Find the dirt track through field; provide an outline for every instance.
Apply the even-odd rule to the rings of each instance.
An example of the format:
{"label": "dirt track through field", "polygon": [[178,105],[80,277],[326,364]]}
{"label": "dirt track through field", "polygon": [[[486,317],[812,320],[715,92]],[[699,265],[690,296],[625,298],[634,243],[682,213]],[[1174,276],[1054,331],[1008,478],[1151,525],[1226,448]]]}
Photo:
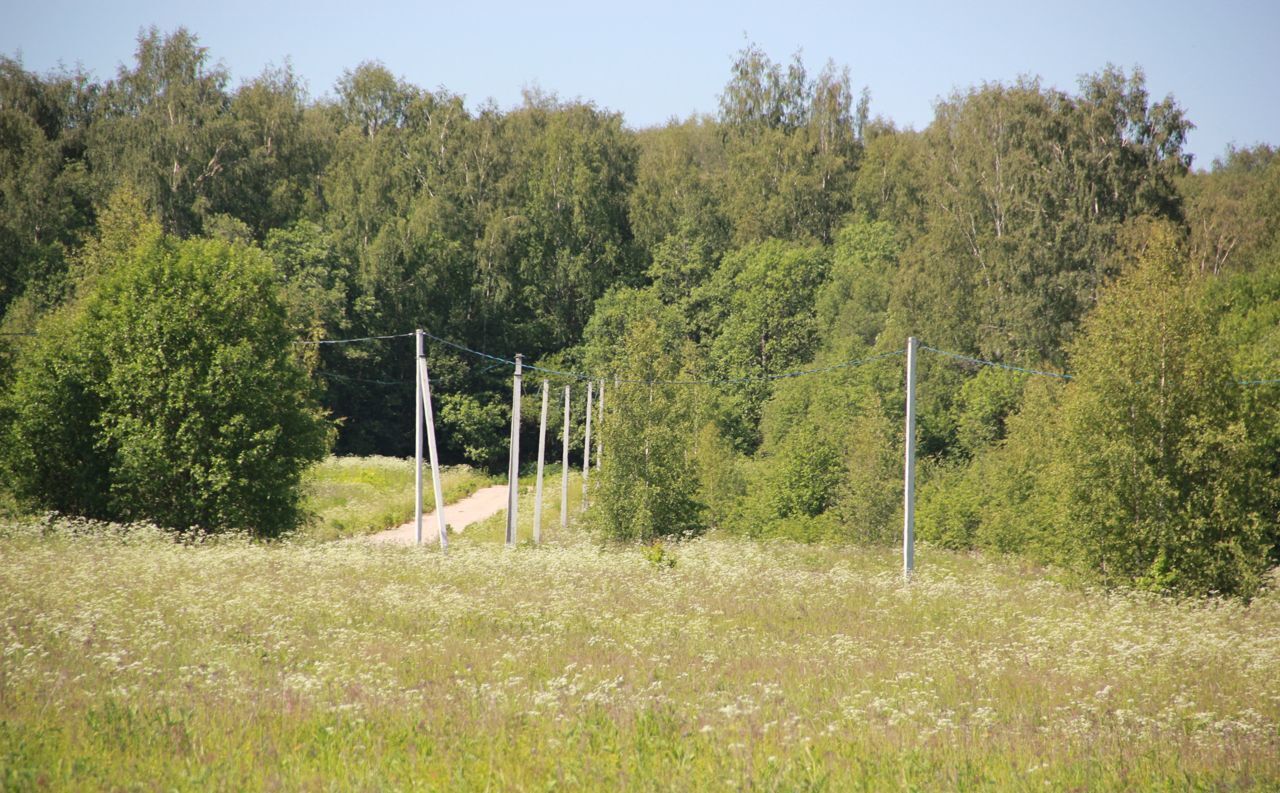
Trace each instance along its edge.
{"label": "dirt track through field", "polygon": [[[507,508],[507,485],[493,485],[482,489],[445,508],[445,519],[451,534],[460,533],[468,526],[491,516]],[[366,538],[370,542],[407,545],[414,544],[416,535],[415,522],[411,520],[396,528],[371,535]],[[437,542],[437,514],[433,511],[423,515],[423,544]]]}

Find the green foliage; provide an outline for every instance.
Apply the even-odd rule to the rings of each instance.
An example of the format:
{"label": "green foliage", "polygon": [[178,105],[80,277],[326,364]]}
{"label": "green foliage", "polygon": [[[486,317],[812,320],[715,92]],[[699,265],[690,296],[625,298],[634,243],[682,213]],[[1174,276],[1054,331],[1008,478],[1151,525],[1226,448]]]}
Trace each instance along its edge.
{"label": "green foliage", "polygon": [[754,535],[776,535],[808,540],[825,539],[879,543],[893,540],[901,496],[900,432],[885,414],[885,406],[872,386],[870,372],[845,372],[786,383],[767,405],[763,423],[764,443],[756,465],[747,469],[750,480],[738,529]]}
{"label": "green foliage", "polygon": [[927,162],[928,142],[923,133],[896,130],[880,118],[868,130],[864,152],[852,187],[854,211],[871,219],[887,222],[892,226],[901,244],[908,242],[925,230],[929,207],[928,190],[924,169]]}
{"label": "green foliage", "polygon": [[858,219],[843,227],[838,233],[832,249],[832,260],[829,277],[816,294],[817,327],[821,329],[824,347],[829,351],[852,356],[874,348],[884,327],[893,282],[897,273],[899,250],[892,225],[887,222]]}
{"label": "green foliage", "polygon": [[779,518],[799,517],[816,517],[833,505],[843,472],[839,452],[827,438],[804,432],[792,432],[779,451],[772,508]]}
{"label": "green foliage", "polygon": [[213,211],[229,214],[243,221],[257,240],[262,240],[274,229],[285,228],[304,219],[315,220],[319,214],[319,178],[332,153],[331,132],[308,104],[305,87],[287,62],[283,68],[266,68],[257,76],[243,83],[235,92],[225,110],[233,128],[232,137],[222,145],[232,153],[225,165],[225,175],[213,183],[210,200]]}
{"label": "green foliage", "polygon": [[6,484],[22,504],[65,513],[100,517],[109,514],[110,461],[98,444],[98,423],[106,403],[100,387],[105,373],[96,351],[81,334],[88,323],[86,307],[75,305],[47,317],[38,325],[39,335],[19,348],[11,383],[2,401],[6,420],[4,444],[0,444],[0,462]]}
{"label": "green foliage", "polygon": [[1190,593],[1216,592],[1250,594],[1258,590],[1265,567],[1277,484],[1266,463],[1275,450],[1258,444],[1268,433],[1258,434],[1242,388],[1235,383],[1229,359],[1191,288],[1180,276],[1185,259],[1166,230],[1157,230],[1138,266],[1111,289],[1086,323],[1086,332],[1075,349],[1076,378],[1065,402],[1061,467],[1066,513],[1075,524],[1080,561],[1106,581],[1143,583]]}
{"label": "green foliage", "polygon": [[481,401],[468,394],[444,394],[439,397],[439,415],[440,433],[449,439],[451,445],[461,448],[465,457],[491,470],[497,470],[500,464],[507,459],[509,438],[503,431],[510,431],[511,411],[508,404],[491,400]]}
{"label": "green foliage", "polygon": [[718,411],[720,424],[739,450],[751,451],[759,444],[758,426],[761,408],[771,392],[772,384],[759,378],[783,372],[812,358],[818,339],[813,297],[827,276],[830,260],[825,250],[816,246],[803,246],[771,241],[741,249],[727,256],[698,295],[708,304],[709,325],[715,332],[708,349],[712,373],[726,379],[758,378],[726,386]]}
{"label": "green foliage", "polygon": [[[1270,263],[1253,271],[1209,282],[1202,299],[1223,349],[1232,351],[1232,367],[1236,377],[1247,382],[1275,380],[1276,364],[1280,359],[1280,266],[1280,250],[1266,260]],[[1240,395],[1250,442],[1259,452],[1253,463],[1261,468],[1261,475],[1273,483],[1280,483],[1280,455],[1265,451],[1280,449],[1280,383],[1266,382],[1244,388]],[[1280,484],[1270,489],[1272,504],[1266,513],[1272,517],[1268,524],[1272,563],[1280,563]]]}
{"label": "green foliage", "polygon": [[309,221],[301,220],[289,227],[273,229],[266,236],[263,249],[272,260],[291,328],[297,336],[310,339],[332,338],[349,326],[347,311],[350,289],[350,275],[335,251],[331,240],[321,227]]}
{"label": "green foliage", "polygon": [[1008,370],[990,367],[981,369],[961,386],[952,407],[956,432],[956,445],[962,454],[974,455],[1005,437],[1007,417],[1019,407],[1028,376]]}
{"label": "green foliage", "polygon": [[[1105,67],[1068,92],[1028,79],[963,88],[938,104],[933,121],[918,133],[869,116],[868,100],[833,63],[813,74],[798,55],[778,62],[752,44],[735,55],[716,113],[634,131],[617,113],[529,89],[519,107],[471,106],[447,89],[423,90],[371,61],[343,73],[331,98],[311,99],[291,68],[269,69],[237,86],[192,32],[147,30],[113,79],[97,84],[79,71],[37,75],[0,56],[0,392],[0,431],[24,501],[97,516],[163,511],[166,494],[230,492],[228,468],[204,460],[244,445],[281,443],[217,393],[266,388],[222,371],[251,355],[277,369],[277,398],[314,410],[293,366],[258,352],[284,340],[398,334],[417,327],[472,348],[608,378],[639,365],[621,352],[640,344],[650,361],[636,378],[723,379],[709,386],[618,391],[629,417],[606,416],[604,435],[628,427],[615,486],[593,514],[622,535],[654,536],[679,523],[753,534],[882,542],[896,539],[900,507],[902,383],[900,359],[787,380],[772,375],[900,350],[908,334],[938,348],[1033,368],[1081,369],[1085,379],[1067,386],[925,354],[919,364],[920,534],[938,544],[1023,553],[1117,582],[1184,591],[1253,591],[1261,558],[1280,562],[1280,388],[1232,389],[1229,379],[1274,379],[1280,355],[1280,167],[1272,145],[1230,151],[1207,173],[1190,174],[1183,146],[1190,123],[1174,100],[1150,98],[1141,72]],[[300,361],[322,380],[322,406],[337,419],[339,451],[404,455],[410,449],[413,365],[407,338],[304,348]],[[506,460],[510,369],[433,341],[428,347],[443,457],[499,470]],[[142,263],[243,260],[279,299],[264,315],[229,310],[196,267],[190,301],[156,290],[164,317],[125,304],[152,295],[119,287]],[[214,354],[170,326],[180,318],[197,327],[215,306],[257,334],[280,318],[284,335],[261,348]],[[206,367],[129,346],[106,322],[142,324],[154,350],[185,342]],[[195,392],[182,406],[203,416],[181,435],[167,396]],[[1128,271],[1157,258],[1177,273],[1158,285]],[[236,455],[259,481],[293,482],[253,455]],[[1122,350],[1124,333],[1166,350],[1149,360]],[[234,510],[209,504],[195,521],[241,521]],[[571,442],[580,448],[585,389],[577,388]],[[190,480],[168,476],[152,460],[178,457]],[[285,525],[286,508],[262,498],[268,525]],[[48,338],[96,328],[92,346]],[[1162,362],[1172,374],[1156,389],[1144,378]],[[528,389],[525,416],[536,417],[537,394]]]}
{"label": "green foliage", "polygon": [[1026,382],[1019,410],[1007,417],[1008,436],[987,446],[970,458],[924,467],[917,508],[917,530],[921,539],[952,549],[980,548],[1001,553],[1020,553],[1042,562],[1070,564],[1075,527],[1059,502],[1060,404],[1066,388],[1061,382],[1037,379]]}
{"label": "green foliage", "polygon": [[697,471],[698,483],[697,501],[705,506],[705,514],[708,527],[714,529],[733,530],[738,527],[742,499],[747,494],[747,480],[742,469],[744,461],[714,422],[707,421],[698,432],[693,454]]}
{"label": "green foliage", "polygon": [[79,236],[92,222],[89,201],[91,187],[84,165],[83,128],[86,124],[84,105],[90,94],[85,76],[80,73],[53,74],[44,79],[25,71],[19,62],[0,55],[0,316],[25,291],[42,300],[56,295],[63,286],[62,279]]}
{"label": "green foliage", "polygon": [[670,237],[678,234],[706,240],[716,251],[726,250],[730,233],[729,222],[719,199],[720,176],[724,169],[724,142],[718,124],[708,117],[692,117],[684,121],[672,121],[663,127],[639,131],[636,136],[639,152],[636,168],[636,182],[629,196],[628,213],[637,244],[657,260],[657,247]]}
{"label": "green foliage", "polygon": [[658,537],[699,531],[703,526],[702,507],[695,499],[699,483],[692,453],[696,411],[684,387],[652,381],[677,379],[681,371],[678,354],[671,351],[671,342],[653,316],[631,316],[613,367],[623,381],[609,388],[604,418],[599,427],[604,448],[600,475],[592,478],[590,488],[594,521],[608,537],[621,540],[651,540]]}
{"label": "green foliage", "polygon": [[656,567],[668,569],[676,567],[677,559],[667,546],[660,540],[655,539],[643,547],[642,552],[646,560],[647,560]]}
{"label": "green foliage", "polygon": [[[758,535],[777,535],[809,540],[836,539],[881,542],[891,538],[900,499],[901,467],[898,434],[883,396],[900,388],[899,365],[873,365],[869,368],[837,369],[808,377],[781,380],[763,392],[769,395],[760,412],[760,451],[754,464],[742,466],[739,475],[748,481],[730,524],[731,530]],[[839,231],[827,277],[808,300],[815,313],[791,319],[792,335],[806,340],[804,357],[817,366],[832,365],[869,355],[883,325],[888,298],[887,288],[897,267],[897,247],[891,227],[885,222],[856,221]]]}
{"label": "green foliage", "polygon": [[210,529],[242,528],[274,536],[298,523],[298,481],[303,469],[326,451],[329,430],[313,400],[306,375],[297,363],[268,260],[253,249],[212,241],[157,238],[145,242],[112,269],[91,293],[42,322],[37,339],[21,353],[6,401],[13,416],[2,462],[18,496],[36,506],[100,518],[152,521],[164,527]]}
{"label": "green foliage", "polygon": [[1280,159],[1272,146],[1260,145],[1251,149],[1230,149],[1223,161],[1215,161],[1210,172],[1189,175],[1183,182],[1192,266],[1202,275],[1244,271],[1274,263],[1280,248]]}
{"label": "green foliage", "polygon": [[[634,180],[636,150],[619,117],[585,103],[565,103],[531,93],[523,107],[504,114],[489,106],[469,114],[461,98],[443,91],[429,94],[393,78],[383,67],[365,63],[341,83],[336,152],[324,176],[325,220],[339,258],[352,263],[352,296],[349,314],[354,329],[374,334],[397,333],[416,326],[472,347],[542,358],[580,340],[596,300],[611,286],[637,282],[643,264],[634,251],[626,212],[628,191]],[[336,412],[352,418],[344,430],[343,448],[361,452],[405,446],[404,398],[398,392],[343,388],[331,392]],[[502,402],[507,386],[489,364],[437,347],[430,355],[441,393],[465,392],[482,401]],[[406,378],[401,351],[390,344],[377,350],[335,350],[326,361],[336,372],[366,379],[390,381]],[[449,447],[455,455],[501,443],[502,433]]]}
{"label": "green foliage", "polygon": [[[814,376],[778,381],[762,411],[760,465],[754,466],[749,498],[744,499],[740,530],[758,534],[881,542],[893,538],[901,490],[900,432],[889,416],[895,408],[885,397],[900,399],[899,363],[828,371]],[[889,223],[857,220],[840,231],[832,253],[829,278],[817,289],[814,299],[817,333],[811,344],[818,351],[813,366],[834,365],[871,354],[885,320],[888,290],[897,266],[897,244]]]}
{"label": "green foliage", "polygon": [[752,44],[739,52],[720,102],[726,169],[723,196],[736,244],[742,245],[774,238],[830,242],[841,217],[850,210],[849,193],[861,150],[861,134],[869,111],[866,91],[858,101],[854,97],[847,68],[839,71],[831,62],[812,80],[798,54],[785,69]]}
{"label": "green foliage", "polygon": [[205,214],[218,211],[213,202],[218,183],[227,178],[227,165],[235,156],[235,124],[228,111],[230,100],[226,89],[230,76],[224,67],[213,63],[196,36],[181,28],[165,36],[154,27],[139,35],[133,68],[122,66],[116,79],[103,88],[100,114],[90,133],[89,158],[97,172],[113,176],[112,187],[122,181],[138,186],[168,232],[186,235],[200,232]]}
{"label": "green foliage", "polygon": [[[1240,366],[1226,354],[1230,349],[1254,350],[1275,327],[1264,318],[1262,336],[1244,330],[1234,338],[1232,322],[1219,330],[1213,307],[1240,301],[1233,318],[1274,314],[1277,293],[1244,276],[1233,284],[1217,284],[1203,295],[1187,275],[1186,257],[1172,228],[1156,224],[1149,227],[1140,259],[1103,297],[1072,351],[1074,378],[1069,385],[1033,380],[1016,414],[1007,412],[1021,386],[991,387],[997,375],[1020,380],[1007,372],[978,376],[966,385],[959,424],[973,459],[935,471],[922,488],[918,518],[922,537],[953,548],[977,547],[1023,553],[1072,567],[1095,581],[1192,594],[1215,592],[1252,596],[1260,586],[1276,537],[1275,396],[1236,384]],[[1008,415],[1008,438],[992,438],[990,415]]]}
{"label": "green foliage", "polygon": [[835,511],[843,527],[843,536],[860,542],[883,544],[896,541],[901,518],[903,461],[901,454],[901,430],[886,412],[885,405],[876,394],[865,394],[859,400],[862,411],[851,417],[843,436],[843,477],[837,496]]}
{"label": "green foliage", "polygon": [[1043,88],[1037,81],[1020,81],[1014,85],[988,84],[955,95],[938,106],[935,119],[924,134],[923,203],[928,208],[924,226],[904,257],[908,272],[895,291],[892,328],[899,337],[914,333],[936,344],[994,359],[1035,364],[1044,361],[1064,363],[1065,347],[1108,278],[1117,274],[1116,237],[1128,219],[1144,214],[1177,221],[1182,217],[1175,181],[1187,170],[1181,147],[1190,125],[1172,99],[1150,102],[1141,70],[1129,75],[1110,67],[1081,79],[1079,95]]}

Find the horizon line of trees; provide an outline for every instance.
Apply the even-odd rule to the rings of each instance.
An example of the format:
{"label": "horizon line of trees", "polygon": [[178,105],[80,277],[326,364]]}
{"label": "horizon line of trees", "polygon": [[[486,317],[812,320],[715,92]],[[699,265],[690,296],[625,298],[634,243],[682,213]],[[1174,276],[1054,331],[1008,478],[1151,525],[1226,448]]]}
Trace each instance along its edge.
{"label": "horizon line of trees", "polygon": [[[1254,592],[1277,557],[1280,474],[1276,389],[1238,390],[1229,381],[1280,372],[1280,166],[1272,146],[1229,151],[1206,172],[1192,172],[1184,144],[1192,124],[1173,98],[1150,98],[1142,73],[1107,66],[1067,92],[1030,79],[974,86],[939,101],[929,127],[911,132],[872,115],[867,91],[855,92],[847,69],[775,61],[753,44],[737,54],[716,113],[630,130],[616,112],[531,91],[510,111],[413,86],[372,62],[345,72],[331,98],[310,100],[289,67],[268,70],[236,87],[188,30],[142,33],[133,62],[104,83],[74,72],[38,76],[0,57],[0,331],[24,333],[87,299],[133,257],[129,231],[152,223],[172,241],[212,238],[267,262],[293,339],[391,334],[421,327],[476,349],[515,352],[554,368],[637,375],[641,350],[651,371],[746,379],[898,349],[909,334],[964,354],[1023,367],[1071,369],[1081,376],[1065,386],[941,361],[923,362],[920,381],[921,537],[946,545],[1020,552],[1105,580],[1183,591]],[[901,371],[878,364],[814,377],[687,389],[623,388],[611,393],[604,427],[609,457],[595,520],[617,536],[643,537],[708,528],[797,537],[890,541],[899,512]],[[413,393],[380,384],[413,379],[411,356],[394,344],[309,347],[300,361],[335,425],[339,453],[406,453]],[[443,457],[499,469],[505,460],[510,405],[506,371],[433,343]],[[24,355],[39,344],[0,335],[0,390],[11,394]],[[0,422],[18,423],[12,396],[0,404]]]}

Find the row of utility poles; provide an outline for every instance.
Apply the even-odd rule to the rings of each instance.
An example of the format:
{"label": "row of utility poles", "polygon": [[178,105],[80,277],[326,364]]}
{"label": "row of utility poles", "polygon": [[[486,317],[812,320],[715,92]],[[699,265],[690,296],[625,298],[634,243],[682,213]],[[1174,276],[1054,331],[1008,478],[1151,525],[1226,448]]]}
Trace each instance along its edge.
{"label": "row of utility poles", "polygon": [[[416,349],[417,395],[415,402],[415,507],[416,543],[422,544],[422,505],[423,431],[425,425],[435,500],[438,537],[441,550],[447,550],[448,541],[427,365],[422,330],[415,332]],[[904,490],[903,575],[909,581],[914,569],[915,443],[915,400],[918,339],[909,337],[906,351],[906,392]],[[522,398],[523,356],[516,354],[512,398],[512,413],[509,442],[508,483],[508,502],[505,539],[508,546],[515,546],[519,503],[519,433]],[[533,524],[533,541],[538,544],[541,540],[543,480],[550,382],[544,379],[542,385],[540,422]],[[562,457],[561,505],[560,514],[562,528],[568,524],[568,495],[571,387],[565,385]],[[591,453],[594,382],[587,381],[583,469],[583,508],[587,506]],[[604,381],[600,385],[596,404],[601,420],[604,413]],[[596,467],[599,471],[602,451],[602,441],[597,435]]]}
{"label": "row of utility poles", "polygon": [[[423,442],[425,430],[436,508],[437,533],[441,550],[447,551],[448,543],[433,411],[431,404],[429,376],[425,355],[423,330],[415,330],[416,354],[415,448],[415,541],[421,546],[423,534]],[[523,366],[523,356],[517,353],[515,360],[509,445],[506,544],[515,546],[519,504],[519,467]],[[542,385],[539,437],[533,524],[533,542],[541,542],[542,505],[550,383],[544,379]],[[600,383],[593,411],[594,382],[587,382],[587,392],[583,465],[583,509],[587,505],[589,476],[591,464],[592,418],[597,411],[602,421],[604,413],[604,382]],[[568,526],[568,505],[571,398],[571,385],[564,386],[564,407],[560,519],[562,528]],[[600,470],[603,443],[597,432],[595,468]]]}

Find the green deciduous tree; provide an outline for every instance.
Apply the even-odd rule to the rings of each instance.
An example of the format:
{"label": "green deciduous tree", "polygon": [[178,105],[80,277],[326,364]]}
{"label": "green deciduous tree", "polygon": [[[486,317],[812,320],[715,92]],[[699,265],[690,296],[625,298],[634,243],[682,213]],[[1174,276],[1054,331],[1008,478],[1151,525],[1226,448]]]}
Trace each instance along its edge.
{"label": "green deciduous tree", "polygon": [[1250,149],[1230,149],[1223,160],[1216,160],[1211,172],[1189,175],[1182,185],[1187,201],[1187,222],[1190,238],[1190,254],[1194,265],[1202,275],[1250,269],[1260,265],[1273,264],[1280,253],[1280,158],[1271,146],[1261,145]]}
{"label": "green deciduous tree", "polygon": [[[982,448],[970,458],[960,458],[925,469],[918,497],[917,530],[921,538],[945,547],[966,550],[976,548],[1003,553],[1020,553],[1043,562],[1070,564],[1073,558],[1074,527],[1060,502],[1061,492],[1061,403],[1066,386],[1060,381],[1036,377],[1024,383],[1002,371],[994,370],[980,390],[1001,397],[1016,383],[1023,395],[1017,410],[1003,420],[1008,435]],[[984,443],[992,424],[980,420],[976,426],[985,430],[972,441]],[[997,385],[993,379],[1002,375],[1010,379],[1006,386]],[[978,405],[992,404],[983,398]]]}
{"label": "green deciduous tree", "polygon": [[[1278,471],[1274,449],[1278,398],[1266,390],[1239,385],[1274,335],[1278,291],[1258,277],[1243,276],[1202,293],[1176,227],[1159,223],[1146,226],[1138,260],[1103,296],[1071,350],[1074,378],[1069,385],[1036,377],[1028,381],[1018,411],[1007,414],[1007,437],[984,447],[994,425],[988,416],[1003,414],[1010,394],[974,378],[960,403],[972,458],[936,471],[921,489],[919,520],[921,536],[951,547],[1017,552],[1074,568],[1090,580],[1191,594],[1220,593],[1250,595],[1257,590],[1277,537]],[[1235,315],[1222,309],[1228,302],[1244,309]]]}
{"label": "green deciduous tree", "polygon": [[712,118],[695,116],[683,121],[673,120],[663,127],[639,131],[636,136],[639,152],[637,160],[635,185],[628,197],[628,212],[636,242],[642,250],[654,255],[658,245],[675,234],[704,239],[718,251],[727,248],[730,231],[718,194],[725,163],[724,142],[718,125]]}
{"label": "green deciduous tree", "polygon": [[1063,529],[1074,536],[1080,563],[1106,581],[1140,584],[1191,593],[1217,592],[1250,594],[1258,587],[1266,565],[1274,488],[1264,461],[1275,453],[1256,444],[1242,387],[1235,383],[1231,364],[1187,279],[1185,254],[1177,248],[1175,230],[1156,227],[1143,259],[1105,295],[1072,353],[1076,375],[1063,407],[1064,438],[1060,468],[1064,495]]}
{"label": "green deciduous tree", "polygon": [[227,178],[227,167],[238,153],[234,122],[229,113],[230,99],[226,89],[230,77],[224,67],[213,63],[195,35],[181,28],[166,36],[153,28],[139,36],[133,68],[121,67],[116,79],[104,88],[100,111],[91,131],[87,155],[98,177],[106,180],[109,188],[124,180],[139,189],[168,232],[183,235],[200,233],[205,215],[218,211],[212,202],[219,183]]}
{"label": "green deciduous tree", "polygon": [[593,517],[607,536],[625,540],[646,540],[700,530],[703,526],[703,506],[695,500],[700,485],[693,455],[698,405],[686,386],[655,381],[680,379],[682,374],[680,340],[667,332],[655,316],[630,316],[612,366],[623,382],[609,386],[605,417],[599,428],[604,446],[601,473],[591,479]]}
{"label": "green deciduous tree", "polygon": [[183,242],[157,236],[145,241],[117,262],[88,295],[50,316],[18,359],[14,381],[4,399],[11,415],[1,464],[18,495],[31,505],[107,519],[150,520],[167,527],[212,530],[243,528],[268,537],[293,527],[299,521],[298,490],[302,469],[326,452],[330,429],[314,403],[306,374],[297,361],[269,260],[253,248],[202,239]]}
{"label": "green deciduous tree", "polygon": [[826,279],[809,300],[814,306],[814,333],[809,348],[813,367],[840,367],[810,376],[779,380],[771,389],[759,423],[762,441],[755,465],[744,468],[753,475],[737,530],[767,534],[783,534],[803,539],[834,539],[879,542],[890,537],[900,498],[899,432],[888,414],[900,410],[901,368],[896,361],[847,369],[838,365],[871,355],[882,341],[880,336],[889,297],[888,290],[898,266],[898,251],[892,227],[887,222],[858,220],[846,226],[837,235]]}
{"label": "green deciduous tree", "polygon": [[726,385],[719,412],[721,425],[741,451],[752,451],[759,443],[758,425],[761,407],[772,391],[772,383],[761,379],[782,372],[809,360],[817,348],[818,337],[813,296],[827,277],[830,261],[827,251],[817,246],[805,246],[773,240],[733,252],[726,256],[708,283],[695,296],[706,304],[707,326],[712,329],[709,350],[711,372],[726,379],[756,378]]}
{"label": "green deciduous tree", "polygon": [[731,78],[719,100],[726,168],[719,192],[737,245],[775,238],[830,242],[841,217],[850,209],[851,186],[861,150],[861,136],[867,113],[867,93],[855,101],[847,69],[839,70],[830,62],[815,78],[811,78],[798,54],[785,69],[753,45],[738,53]]}
{"label": "green deciduous tree", "polygon": [[0,56],[0,318],[11,302],[28,290],[40,309],[61,297],[63,277],[80,234],[91,224],[90,185],[83,158],[83,133],[95,93],[82,73],[59,73],[42,78],[24,70],[19,62]]}
{"label": "green deciduous tree", "polygon": [[213,181],[209,193],[210,212],[228,214],[244,222],[259,241],[272,230],[285,227],[301,220],[315,221],[320,217],[320,178],[332,154],[332,131],[315,107],[308,108],[306,92],[288,64],[283,67],[264,69],[262,73],[238,87],[225,111],[231,126],[223,177]]}
{"label": "green deciduous tree", "polygon": [[905,256],[906,275],[895,292],[894,325],[898,336],[914,332],[935,344],[959,345],[960,350],[1011,362],[1063,364],[1066,345],[1108,279],[1119,273],[1116,238],[1129,219],[1144,215],[1180,222],[1182,215],[1176,182],[1188,165],[1181,148],[1190,125],[1172,98],[1151,102],[1140,70],[1128,75],[1111,67],[1083,78],[1075,96],[1026,79],[1011,85],[987,84],[939,103],[933,122],[924,134],[925,233],[915,240]]}

